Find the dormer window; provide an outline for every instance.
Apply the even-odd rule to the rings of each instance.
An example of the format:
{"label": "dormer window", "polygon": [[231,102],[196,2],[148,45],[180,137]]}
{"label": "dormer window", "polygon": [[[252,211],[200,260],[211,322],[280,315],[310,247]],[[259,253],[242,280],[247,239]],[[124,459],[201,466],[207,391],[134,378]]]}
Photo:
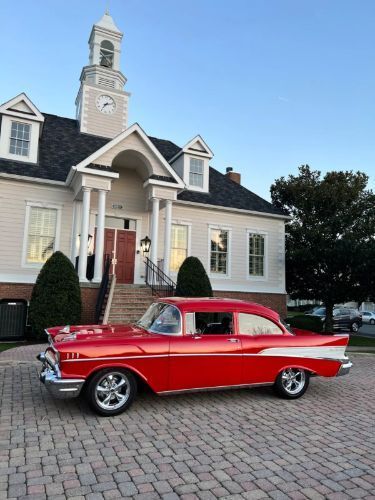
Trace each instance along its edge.
{"label": "dormer window", "polygon": [[100,48],[100,65],[106,67],[111,68],[113,67],[114,53],[114,46],[109,40],[105,40],[101,43]]}
{"label": "dormer window", "polygon": [[203,188],[204,163],[204,161],[200,159],[194,158],[190,158],[190,165],[189,182],[190,186],[194,186]]}
{"label": "dormer window", "polygon": [[11,130],[10,140],[10,144],[9,153],[22,156],[29,156],[30,142],[30,131],[31,127],[30,124],[23,123],[12,121]]}

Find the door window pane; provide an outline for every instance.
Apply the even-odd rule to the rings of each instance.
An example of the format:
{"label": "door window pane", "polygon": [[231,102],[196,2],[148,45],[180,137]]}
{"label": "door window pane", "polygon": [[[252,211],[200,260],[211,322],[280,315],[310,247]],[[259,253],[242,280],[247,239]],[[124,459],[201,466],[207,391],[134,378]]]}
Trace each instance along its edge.
{"label": "door window pane", "polygon": [[170,266],[170,272],[178,272],[179,269],[184,260],[186,259],[188,250],[188,226],[182,225],[173,224],[171,234],[171,243]]}
{"label": "door window pane", "polygon": [[283,333],[282,329],[277,325],[268,319],[257,315],[244,313],[239,313],[239,334],[255,335],[282,335]]}
{"label": "door window pane", "polygon": [[207,335],[233,334],[233,314],[230,312],[199,312],[195,313],[195,322],[196,332],[200,334]]}

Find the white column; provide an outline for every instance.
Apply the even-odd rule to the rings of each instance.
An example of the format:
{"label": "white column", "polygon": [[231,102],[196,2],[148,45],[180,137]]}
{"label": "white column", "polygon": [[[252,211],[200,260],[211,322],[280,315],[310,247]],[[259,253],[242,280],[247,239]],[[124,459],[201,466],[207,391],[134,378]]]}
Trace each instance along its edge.
{"label": "white column", "polygon": [[164,246],[164,255],[163,270],[165,274],[169,275],[170,258],[171,236],[172,214],[172,200],[166,200],[165,213],[165,223]]}
{"label": "white column", "polygon": [[81,210],[82,202],[75,200],[73,203],[73,218],[72,222],[71,245],[71,250],[70,254],[71,260],[74,266],[76,262],[76,257],[78,253],[78,239],[80,230],[81,216]]}
{"label": "white column", "polygon": [[103,190],[99,190],[98,199],[98,211],[96,232],[95,251],[95,260],[94,275],[93,282],[101,282],[102,277],[103,265],[104,239],[105,219],[106,199],[106,195],[107,191]]}
{"label": "white column", "polygon": [[78,274],[80,282],[84,282],[87,281],[86,274],[87,266],[88,244],[89,226],[89,222],[90,200],[91,188],[83,187],[82,219],[81,225],[80,242],[79,259]]}
{"label": "white column", "polygon": [[159,211],[159,199],[155,198],[152,198],[152,208],[151,231],[151,245],[150,260],[157,266],[158,248],[158,233]]}

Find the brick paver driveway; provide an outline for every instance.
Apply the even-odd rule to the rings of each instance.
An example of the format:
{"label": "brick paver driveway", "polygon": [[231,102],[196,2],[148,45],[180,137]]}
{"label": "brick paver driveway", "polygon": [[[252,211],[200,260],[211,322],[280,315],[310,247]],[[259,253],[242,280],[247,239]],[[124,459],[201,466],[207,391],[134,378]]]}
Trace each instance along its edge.
{"label": "brick paver driveway", "polygon": [[[128,413],[112,418],[96,417],[82,401],[54,401],[39,383],[36,370],[37,363],[31,361],[35,346],[23,350],[21,356],[16,351],[0,354],[1,417],[0,425],[0,498],[67,498],[78,497],[86,499],[131,497],[143,499],[154,498],[296,498],[375,498],[375,356],[352,355],[355,365],[349,376],[335,379],[313,379],[306,395],[298,401],[285,401],[274,397],[270,389],[238,390],[175,396],[162,398],[149,393],[141,393]],[[24,361],[13,361],[20,356]]]}

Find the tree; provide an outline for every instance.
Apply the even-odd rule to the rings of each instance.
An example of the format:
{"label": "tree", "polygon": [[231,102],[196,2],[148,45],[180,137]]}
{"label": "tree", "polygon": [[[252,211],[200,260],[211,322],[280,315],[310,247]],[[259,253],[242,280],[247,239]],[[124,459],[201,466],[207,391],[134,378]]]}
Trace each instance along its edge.
{"label": "tree", "polygon": [[209,297],[213,296],[211,284],[203,265],[197,257],[187,257],[182,264],[179,270],[177,278],[176,296],[187,297]]}
{"label": "tree", "polygon": [[81,296],[78,276],[70,260],[61,252],[57,251],[48,259],[42,268],[37,278],[31,297],[29,311],[29,320],[35,334],[39,337],[43,334],[45,328],[52,326],[71,324],[76,324],[80,322],[81,310]]}
{"label": "tree", "polygon": [[290,175],[286,180],[283,176],[271,186],[272,203],[291,217],[286,227],[286,272],[287,290],[292,297],[304,299],[320,299],[326,307],[326,331],[332,331],[333,326],[332,317],[334,303],[350,300],[362,300],[373,293],[374,278],[366,278],[368,267],[375,261],[375,196],[372,191],[367,189],[368,177],[362,172],[328,172],[322,179],[320,171],[312,171],[308,165],[304,165],[299,168],[299,176]]}

